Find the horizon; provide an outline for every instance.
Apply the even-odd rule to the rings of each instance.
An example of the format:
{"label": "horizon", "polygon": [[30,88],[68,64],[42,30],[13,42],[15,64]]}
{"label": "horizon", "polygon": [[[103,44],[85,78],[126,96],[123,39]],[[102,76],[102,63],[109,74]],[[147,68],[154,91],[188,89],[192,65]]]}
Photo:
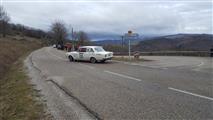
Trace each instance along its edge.
{"label": "horizon", "polygon": [[[138,41],[149,40],[150,38],[161,37],[171,36],[180,35],[212,35],[213,37],[213,34],[207,34],[203,33],[197,34],[183,33],[179,33],[175,34],[160,34],[162,35],[158,34],[146,35],[145,36],[141,35],[139,35],[139,37]],[[98,37],[97,37],[93,39],[90,40],[94,42],[99,41],[114,41],[119,40],[117,41],[121,40],[121,35],[117,34],[118,35],[113,34],[113,36],[110,36],[110,35],[106,37],[100,37],[102,36]]]}

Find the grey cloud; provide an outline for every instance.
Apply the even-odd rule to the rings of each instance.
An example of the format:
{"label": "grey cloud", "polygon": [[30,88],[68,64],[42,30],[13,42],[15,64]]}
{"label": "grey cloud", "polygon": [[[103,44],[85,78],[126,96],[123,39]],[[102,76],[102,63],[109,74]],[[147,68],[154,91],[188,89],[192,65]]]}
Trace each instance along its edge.
{"label": "grey cloud", "polygon": [[91,3],[62,3],[10,3],[4,2],[4,6],[12,18],[12,22],[24,24],[30,26],[47,30],[49,29],[51,22],[57,19],[64,20],[68,27],[71,24],[75,29],[80,30],[84,30],[87,32],[98,32],[117,33],[121,33],[125,32],[130,29],[137,32],[147,34],[152,34],[159,33],[157,34],[182,33],[212,33],[212,6],[211,2],[195,3],[197,2],[186,2],[182,2],[174,3],[156,2],[158,3],[153,2],[129,3]]}

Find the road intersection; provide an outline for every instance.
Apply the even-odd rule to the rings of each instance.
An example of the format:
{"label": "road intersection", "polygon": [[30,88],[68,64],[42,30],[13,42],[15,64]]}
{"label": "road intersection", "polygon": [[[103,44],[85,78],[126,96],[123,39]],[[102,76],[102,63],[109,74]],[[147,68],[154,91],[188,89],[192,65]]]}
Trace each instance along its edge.
{"label": "road intersection", "polygon": [[102,63],[92,64],[88,62],[69,62],[65,56],[63,51],[59,51],[50,47],[46,47],[32,53],[32,61],[35,65],[35,66],[41,70],[43,75],[50,79],[61,89],[67,94],[76,99],[81,104],[78,106],[83,106],[93,117],[101,119],[213,119],[213,87],[211,58],[187,57],[177,57],[143,56],[147,59],[152,59],[155,61],[140,63],[136,63],[112,61]]}

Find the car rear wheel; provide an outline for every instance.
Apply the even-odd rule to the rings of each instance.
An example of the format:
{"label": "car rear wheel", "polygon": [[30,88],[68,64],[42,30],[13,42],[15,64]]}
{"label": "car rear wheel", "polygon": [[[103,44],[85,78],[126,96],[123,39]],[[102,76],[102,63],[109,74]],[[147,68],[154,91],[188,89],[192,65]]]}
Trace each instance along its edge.
{"label": "car rear wheel", "polygon": [[75,61],[74,60],[72,56],[69,56],[69,61],[71,62]]}
{"label": "car rear wheel", "polygon": [[90,59],[91,64],[92,63],[96,63],[96,59],[93,57],[91,58]]}

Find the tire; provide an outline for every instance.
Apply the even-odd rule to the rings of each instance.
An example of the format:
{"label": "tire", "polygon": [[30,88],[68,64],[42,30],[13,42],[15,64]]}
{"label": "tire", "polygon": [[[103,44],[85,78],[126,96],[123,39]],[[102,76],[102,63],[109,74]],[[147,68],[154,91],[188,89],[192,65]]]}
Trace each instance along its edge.
{"label": "tire", "polygon": [[96,63],[96,59],[93,57],[91,58],[90,59],[91,64],[92,63]]}
{"label": "tire", "polygon": [[71,56],[69,56],[69,60],[70,62],[74,62],[74,58]]}

